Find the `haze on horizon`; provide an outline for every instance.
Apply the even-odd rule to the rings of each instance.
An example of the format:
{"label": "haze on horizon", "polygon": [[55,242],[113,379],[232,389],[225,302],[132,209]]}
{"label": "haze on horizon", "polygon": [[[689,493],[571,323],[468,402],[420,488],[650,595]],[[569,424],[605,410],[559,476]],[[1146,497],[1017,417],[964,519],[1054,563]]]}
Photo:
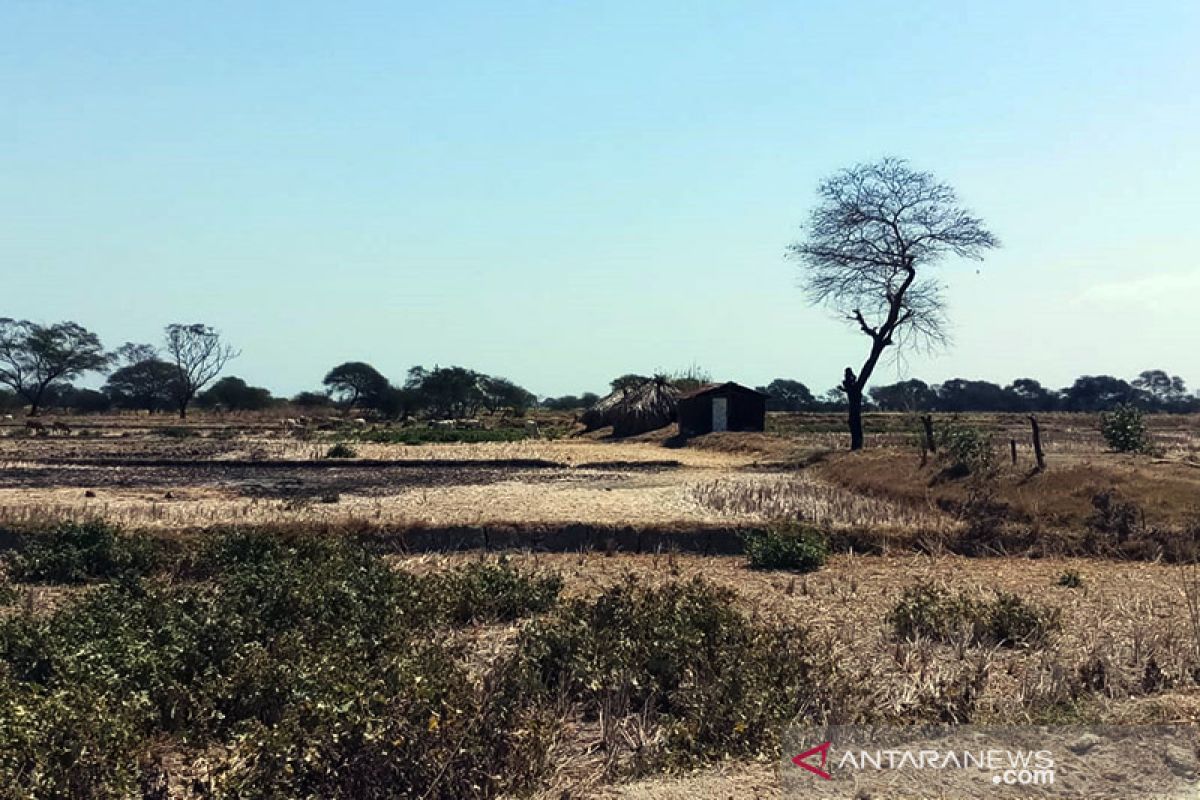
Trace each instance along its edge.
{"label": "haze on horizon", "polygon": [[982,263],[946,263],[954,344],[879,372],[874,380],[1033,377],[1055,389],[1086,373],[1130,377],[1160,367],[1199,387],[1200,205],[1200,3],[1180,2],[1057,4],[855,3],[643,4],[291,3],[45,3],[0,2],[6,45],[0,52],[0,259],[5,277],[0,315],[50,322],[71,318],[98,332],[107,345],[158,340],[166,322],[209,322],[244,352],[228,371],[283,394],[316,387],[327,368],[348,359],[369,361],[395,381],[413,364],[457,364],[508,377],[542,395],[600,391],[616,374],[701,367],[717,377],[759,386],[776,377],[797,378],[822,393],[865,353],[859,335],[804,299],[783,249],[798,236],[820,178],[857,162],[894,154],[950,183],[1005,244]]}

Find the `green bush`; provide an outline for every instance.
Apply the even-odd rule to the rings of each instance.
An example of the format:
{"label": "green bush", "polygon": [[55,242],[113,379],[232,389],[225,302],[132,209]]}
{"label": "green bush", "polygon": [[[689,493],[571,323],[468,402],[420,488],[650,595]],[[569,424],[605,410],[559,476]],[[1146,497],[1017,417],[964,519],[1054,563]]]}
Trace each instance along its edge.
{"label": "green bush", "polygon": [[444,613],[449,621],[462,624],[473,622],[505,622],[548,610],[556,603],[563,583],[558,574],[538,575],[529,574],[513,567],[505,558],[497,562],[473,562],[448,572],[433,575],[427,578],[427,593],[444,599]]}
{"label": "green bush", "polygon": [[699,580],[647,588],[631,577],[594,600],[576,600],[528,628],[520,641],[544,687],[553,696],[565,696],[578,703],[587,715],[614,718],[636,713],[646,715],[665,735],[657,751],[641,753],[645,766],[765,752],[777,744],[782,728],[801,710],[820,706],[824,673],[813,656],[807,632],[799,627],[774,627],[751,622],[734,608],[732,594]]}
{"label": "green bush", "polygon": [[1142,410],[1127,404],[1101,415],[1101,433],[1109,447],[1118,452],[1144,452],[1149,449],[1149,440]]}
{"label": "green bush", "polygon": [[766,531],[754,531],[744,535],[743,542],[751,569],[781,569],[805,572],[815,571],[823,566],[828,554],[828,545],[823,532],[808,528],[773,528]]}
{"label": "green bush", "polygon": [[1084,580],[1078,571],[1069,569],[1063,571],[1058,577],[1055,584],[1064,588],[1079,588],[1083,586]]}
{"label": "green bush", "polygon": [[135,575],[147,575],[155,569],[160,559],[160,548],[154,541],[144,536],[124,535],[116,528],[99,520],[80,523],[62,523],[47,533],[34,535],[31,542],[24,550],[9,556],[8,570],[14,579],[23,582],[45,581],[63,583],[73,583]]}
{"label": "green bush", "polygon": [[451,581],[397,571],[362,547],[342,540],[232,532],[215,538],[191,563],[188,583],[163,584],[122,581],[92,590],[50,615],[19,613],[0,620],[0,787],[21,787],[21,794],[0,793],[0,798],[121,797],[136,795],[157,743],[168,737],[179,747],[235,747],[239,757],[215,765],[214,791],[220,796],[353,798],[384,795],[447,798],[523,793],[546,767],[555,728],[554,705],[519,658],[472,673],[461,649],[433,630],[464,603],[455,590],[477,597],[488,587],[503,597],[483,613],[512,619],[528,605],[544,610],[557,594],[557,583],[522,576],[506,565],[473,566]]}
{"label": "green bush", "polygon": [[980,429],[959,424],[949,424],[940,431],[940,450],[950,459],[953,470],[964,474],[985,475],[993,471],[996,465],[996,458],[990,437],[986,432]]}
{"label": "green bush", "polygon": [[888,614],[886,620],[897,638],[908,639],[923,637],[944,643],[966,642],[972,644],[995,645],[1011,647],[1038,644],[1060,628],[1060,616],[1057,610],[1036,606],[1013,594],[1000,592],[988,600],[962,593],[953,594],[936,586],[913,586],[905,590],[901,598]]}
{"label": "green bush", "polygon": [[324,456],[328,459],[337,459],[356,458],[358,455],[357,451],[351,446],[345,443],[339,442],[330,447]]}

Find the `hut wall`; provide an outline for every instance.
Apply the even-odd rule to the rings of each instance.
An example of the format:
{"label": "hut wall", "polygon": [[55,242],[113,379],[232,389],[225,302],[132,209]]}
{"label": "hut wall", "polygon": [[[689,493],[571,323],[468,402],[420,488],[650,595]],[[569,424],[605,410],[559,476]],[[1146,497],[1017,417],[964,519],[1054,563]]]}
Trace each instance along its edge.
{"label": "hut wall", "polygon": [[713,432],[713,408],[715,399],[722,398],[726,400],[726,429],[730,431],[763,431],[765,426],[766,398],[758,393],[751,390],[728,387],[720,387],[696,396],[680,399],[678,412],[681,432],[688,436]]}

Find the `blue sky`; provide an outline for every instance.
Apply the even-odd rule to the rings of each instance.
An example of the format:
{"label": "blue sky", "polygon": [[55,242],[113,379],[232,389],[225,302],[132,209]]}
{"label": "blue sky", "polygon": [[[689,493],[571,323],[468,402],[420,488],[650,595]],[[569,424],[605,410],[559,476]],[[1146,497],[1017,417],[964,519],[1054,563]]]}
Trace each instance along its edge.
{"label": "blue sky", "polygon": [[316,386],[327,367],[346,359],[368,360],[397,380],[411,364],[459,364],[510,377],[542,395],[600,389],[616,374],[700,365],[719,378],[758,384],[777,376],[796,377],[821,392],[863,357],[864,341],[824,311],[807,307],[783,248],[795,238],[822,176],[859,161],[896,154],[946,179],[1005,242],[983,265],[947,263],[954,345],[882,371],[877,380],[1035,377],[1059,387],[1078,374],[1164,368],[1199,385],[1200,283],[1200,4],[1193,2],[379,3],[0,2],[0,261],[4,276],[0,317],[79,320],[109,343],[155,340],[167,321],[208,321],[244,351],[230,371],[283,393]]}

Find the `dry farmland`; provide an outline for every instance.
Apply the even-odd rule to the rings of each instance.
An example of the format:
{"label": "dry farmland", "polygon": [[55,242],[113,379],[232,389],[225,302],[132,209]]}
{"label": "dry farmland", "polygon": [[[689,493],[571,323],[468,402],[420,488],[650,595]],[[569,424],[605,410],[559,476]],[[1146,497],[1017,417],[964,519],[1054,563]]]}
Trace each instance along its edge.
{"label": "dry farmland", "polygon": [[[538,438],[404,445],[401,428],[328,420],[299,429],[267,416],[175,420],[130,416],[69,419],[70,433],[28,435],[19,419],[0,429],[0,527],[10,560],[4,588],[7,662],[0,697],[38,723],[9,725],[22,757],[0,761],[0,775],[47,782],[41,796],[54,796],[53,769],[28,753],[91,752],[68,771],[93,789],[74,796],[259,797],[249,787],[268,780],[319,796],[354,796],[356,780],[396,780],[397,758],[431,797],[494,796],[673,798],[777,797],[778,730],[787,720],[1010,723],[1200,721],[1200,584],[1194,546],[1200,530],[1200,419],[1183,416],[1150,417],[1153,449],[1137,456],[1108,452],[1089,415],[1048,415],[1042,420],[1047,470],[1034,471],[1025,418],[982,414],[953,422],[986,432],[994,452],[987,472],[957,472],[946,454],[922,454],[916,420],[899,415],[868,416],[868,448],[847,454],[840,419],[823,415],[772,415],[765,434],[713,434],[680,444],[670,430],[629,440],[571,435],[568,418],[546,416]],[[615,607],[684,615],[689,603],[715,603],[732,615],[704,635],[730,643],[707,667],[713,686],[672,685],[642,697],[643,686],[619,683],[639,662],[563,666],[546,653],[608,658],[595,615],[602,602]],[[107,733],[90,730],[66,701],[14,682],[13,674],[101,672],[75,652],[83,623],[100,630],[112,620],[110,603],[142,610],[95,648],[110,675],[129,669],[130,630],[191,642],[195,621],[179,609],[201,601],[225,631],[257,631],[205,646],[230,652],[202,668],[137,656],[157,688],[87,688]],[[748,568],[743,542],[798,525],[820,532],[830,557],[813,571]],[[101,519],[118,533],[63,556],[51,530]],[[17,654],[13,630],[65,643],[43,664]],[[772,708],[754,691],[788,694],[801,670],[820,695]],[[697,621],[666,616],[650,641],[664,652]],[[459,677],[400,701],[388,693],[453,668]],[[1021,618],[977,623],[1003,597],[1015,598]],[[727,668],[761,682],[734,695],[721,676]],[[341,671],[375,694],[320,680]],[[84,731],[76,738],[46,739],[46,724]],[[531,663],[533,681],[547,693],[509,684]],[[954,619],[939,619],[945,598],[964,598]],[[487,774],[475,759],[509,764],[503,778]],[[348,543],[353,552],[321,550],[313,541]],[[906,597],[918,611],[902,620],[895,611]],[[405,622],[367,610],[394,606]],[[336,630],[310,620],[336,612]],[[302,694],[261,694],[274,684]],[[265,541],[301,542],[275,552]]]}

